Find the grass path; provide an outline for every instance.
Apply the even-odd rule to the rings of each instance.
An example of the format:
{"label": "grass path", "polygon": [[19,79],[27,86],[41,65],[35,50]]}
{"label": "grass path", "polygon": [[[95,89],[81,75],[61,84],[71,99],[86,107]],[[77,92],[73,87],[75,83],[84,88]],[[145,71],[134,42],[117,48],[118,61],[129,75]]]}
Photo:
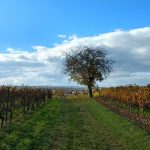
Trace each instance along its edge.
{"label": "grass path", "polygon": [[150,150],[150,135],[143,130],[137,127],[132,123],[121,117],[113,113],[106,108],[98,104],[97,102],[89,100],[77,101],[53,100],[49,102],[42,107],[28,119],[21,124],[14,124],[9,132],[7,131],[6,135],[0,136],[0,149],[7,150],[62,150],[111,150]]}

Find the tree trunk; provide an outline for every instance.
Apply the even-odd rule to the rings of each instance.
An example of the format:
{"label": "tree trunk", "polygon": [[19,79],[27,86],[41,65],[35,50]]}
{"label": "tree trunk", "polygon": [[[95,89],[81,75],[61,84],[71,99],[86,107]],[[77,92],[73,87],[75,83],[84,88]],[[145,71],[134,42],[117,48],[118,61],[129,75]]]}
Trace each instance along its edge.
{"label": "tree trunk", "polygon": [[93,97],[92,86],[90,85],[88,85],[89,95],[91,97]]}
{"label": "tree trunk", "polygon": [[1,127],[3,127],[4,121],[4,117],[2,116],[1,120],[2,118]]}

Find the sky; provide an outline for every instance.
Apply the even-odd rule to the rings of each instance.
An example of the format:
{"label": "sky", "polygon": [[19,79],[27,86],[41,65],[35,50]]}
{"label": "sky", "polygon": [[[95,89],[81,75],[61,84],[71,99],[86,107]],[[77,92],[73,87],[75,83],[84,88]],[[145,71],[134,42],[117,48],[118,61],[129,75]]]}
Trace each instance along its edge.
{"label": "sky", "polygon": [[149,17],[150,11],[149,7],[150,5],[150,0],[90,0],[4,0],[6,1],[0,0],[0,84],[13,85],[44,85],[55,86],[76,85],[76,83],[68,81],[68,77],[63,74],[63,64],[62,66],[64,52],[68,52],[70,48],[82,45],[99,46],[106,49],[109,57],[116,61],[113,67],[113,71],[107,79],[98,84],[101,86],[115,86],[129,84],[134,84],[145,85],[150,83],[150,21]]}

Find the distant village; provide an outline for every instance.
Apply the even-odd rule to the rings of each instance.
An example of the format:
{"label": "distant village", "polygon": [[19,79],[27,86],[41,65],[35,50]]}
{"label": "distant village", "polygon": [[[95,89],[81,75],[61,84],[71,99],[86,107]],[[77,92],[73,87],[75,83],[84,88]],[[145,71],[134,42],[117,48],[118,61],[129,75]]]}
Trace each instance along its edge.
{"label": "distant village", "polygon": [[[88,89],[84,87],[85,88],[79,87],[81,88],[73,88],[67,87],[69,88],[64,87],[66,88],[58,88],[60,89],[56,88],[57,89],[53,88],[52,89],[52,94],[56,96],[63,97],[63,96],[76,95],[87,95],[88,93]],[[98,89],[97,88],[93,88],[93,93],[97,91]]]}

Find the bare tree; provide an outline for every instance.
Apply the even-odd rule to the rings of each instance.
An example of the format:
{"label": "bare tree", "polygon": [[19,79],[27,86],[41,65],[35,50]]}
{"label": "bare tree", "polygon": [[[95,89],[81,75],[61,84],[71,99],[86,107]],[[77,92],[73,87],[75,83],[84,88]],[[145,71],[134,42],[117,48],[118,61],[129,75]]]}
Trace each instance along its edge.
{"label": "bare tree", "polygon": [[106,51],[103,49],[99,47],[91,47],[83,46],[85,47],[80,47],[72,49],[70,53],[66,53],[64,64],[64,73],[68,75],[69,76],[71,80],[75,81],[80,84],[82,85],[86,85],[88,88],[90,97],[93,97],[92,89],[96,82],[97,81],[101,81],[105,79],[109,74],[112,70],[112,66],[111,68],[113,62],[112,60],[107,58],[106,55]]}

